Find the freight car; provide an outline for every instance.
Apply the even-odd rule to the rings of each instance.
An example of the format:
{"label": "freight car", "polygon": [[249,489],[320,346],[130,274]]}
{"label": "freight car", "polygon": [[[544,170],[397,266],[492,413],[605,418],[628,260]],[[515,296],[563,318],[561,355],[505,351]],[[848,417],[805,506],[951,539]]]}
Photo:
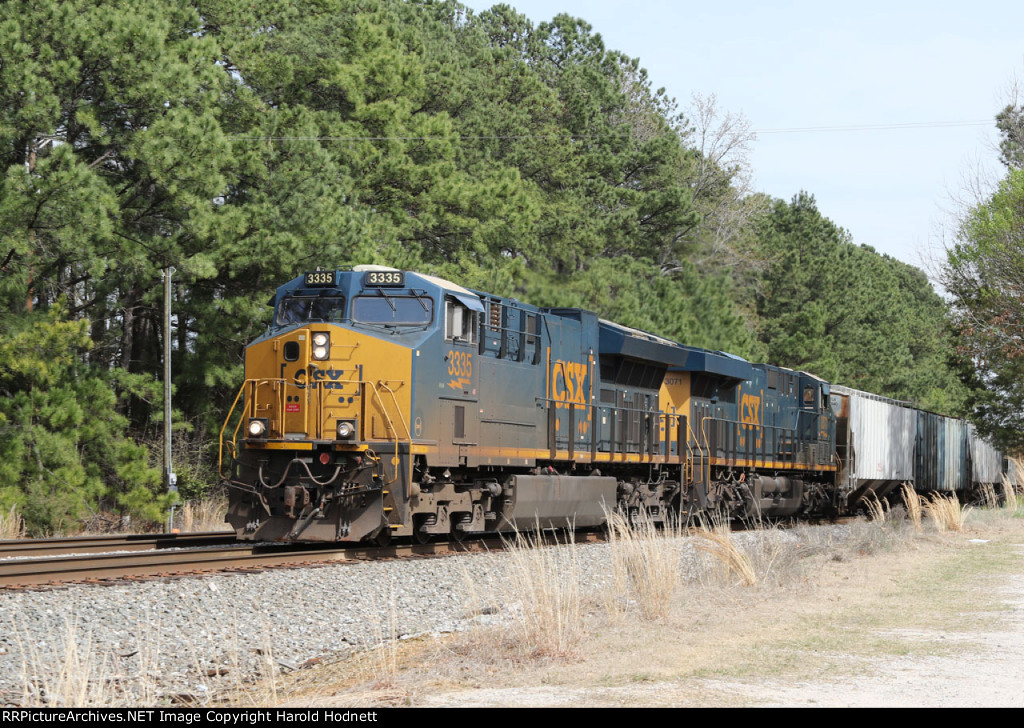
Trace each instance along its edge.
{"label": "freight car", "polygon": [[1000,484],[1006,469],[1002,454],[977,434],[973,426],[965,421],[913,408],[912,404],[841,386],[832,386],[831,402],[838,421],[836,450],[840,482],[845,482],[851,507],[870,491],[883,498],[906,481],[920,491],[954,493],[963,497],[973,488],[982,484]]}
{"label": "freight car", "polygon": [[716,511],[738,517],[836,513],[848,509],[871,487],[843,454],[864,446],[848,414],[859,409],[812,375],[684,345],[598,318],[580,309],[542,308],[463,287],[430,275],[374,266],[309,271],[277,289],[270,329],[246,348],[244,381],[221,433],[221,471],[230,493],[227,521],[242,539],[276,541],[386,541],[394,536],[424,539],[546,526],[600,525],[610,509],[663,522],[673,514]]}

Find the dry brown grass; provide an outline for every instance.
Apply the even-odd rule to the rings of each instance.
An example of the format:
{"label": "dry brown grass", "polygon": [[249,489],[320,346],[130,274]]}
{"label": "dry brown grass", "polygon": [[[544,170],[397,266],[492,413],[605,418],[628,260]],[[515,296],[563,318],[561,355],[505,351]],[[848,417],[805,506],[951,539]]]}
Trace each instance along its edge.
{"label": "dry brown grass", "polygon": [[678,525],[660,528],[644,513],[631,522],[618,513],[608,514],[609,539],[611,544],[614,583],[616,592],[609,601],[609,610],[614,613],[624,606],[622,597],[631,596],[643,619],[651,620],[663,617],[670,611],[672,599],[680,584],[680,547],[681,531]]}
{"label": "dry brown grass", "polygon": [[[265,623],[256,653],[261,657],[255,668],[244,658],[252,639],[238,635],[223,645],[222,660],[212,664],[192,653],[189,684],[183,693],[179,675],[176,693],[167,693],[166,668],[160,664],[169,650],[191,652],[190,644],[167,644],[162,640],[160,626],[147,617],[133,626],[135,645],[126,652],[96,642],[89,629],[85,629],[73,618],[65,618],[65,627],[44,640],[29,639],[17,621],[4,627],[17,649],[3,658],[20,660],[21,686],[18,707],[153,707],[167,704],[173,694],[175,702],[192,707],[209,707],[226,703],[236,707],[278,705],[281,665],[275,661],[272,646],[272,629]],[[246,623],[245,634],[252,635],[252,625]]]}
{"label": "dry brown grass", "polygon": [[1024,462],[1019,458],[1009,458],[1009,464],[1008,473],[1002,477],[1005,510],[1009,513],[1024,516],[1021,510],[1024,506],[1024,498],[1020,498],[1024,491]]}
{"label": "dry brown grass", "polygon": [[398,613],[394,586],[390,583],[389,588],[388,608],[386,612],[386,620],[382,610],[375,611],[370,620],[375,641],[370,653],[371,658],[368,663],[372,672],[372,684],[375,689],[389,688],[393,686],[398,672]]}
{"label": "dry brown grass", "polygon": [[1019,488],[1011,481],[1004,476],[1003,480],[1004,506],[1005,510],[1012,514],[1016,514],[1021,505],[1021,501]]}
{"label": "dry brown grass", "polygon": [[888,515],[888,508],[886,503],[878,498],[877,494],[872,492],[869,498],[864,499],[865,504],[870,520],[876,524],[883,525],[886,523]]}
{"label": "dry brown grass", "polygon": [[0,539],[9,540],[23,539],[25,535],[24,522],[20,514],[17,506],[13,505],[6,513],[0,510]]}
{"label": "dry brown grass", "polygon": [[955,495],[944,496],[936,493],[931,495],[924,507],[925,512],[937,530],[959,532],[963,531],[964,524],[971,507],[963,507]]}
{"label": "dry brown grass", "polygon": [[991,509],[997,509],[1000,505],[1000,500],[993,483],[982,483],[979,488],[981,503],[981,507]]}
{"label": "dry brown grass", "polygon": [[22,688],[21,707],[130,707],[136,705],[152,705],[156,699],[154,684],[141,670],[135,674],[126,674],[114,653],[93,648],[93,642],[90,631],[83,632],[71,618],[65,621],[64,633],[52,634],[50,641],[41,643],[25,639],[19,628],[15,627],[13,631],[21,655]]}
{"label": "dry brown grass", "polygon": [[583,590],[574,536],[570,532],[567,543],[554,547],[544,546],[537,536],[519,533],[506,542],[509,555],[509,572],[507,581],[517,617],[511,624],[515,643],[526,655],[564,658],[574,656],[585,633],[582,604]]}
{"label": "dry brown grass", "polygon": [[915,531],[919,533],[922,532],[922,521],[923,515],[922,504],[922,500],[910,483],[904,482],[901,488],[901,492],[903,503],[907,513],[908,518],[913,526]]}
{"label": "dry brown grass", "polygon": [[187,501],[182,504],[177,519],[182,532],[191,533],[228,530],[225,520],[228,506],[227,498],[222,495],[218,495],[196,501]]}
{"label": "dry brown grass", "polygon": [[696,547],[699,551],[712,557],[712,563],[719,566],[724,575],[730,575],[742,585],[747,586],[754,586],[758,581],[758,576],[750,557],[736,544],[727,524],[710,529],[704,528],[691,529],[690,534],[698,539]]}
{"label": "dry brown grass", "polygon": [[[805,527],[779,532],[730,534],[722,523],[692,532],[696,547],[722,579],[678,589],[660,620],[624,620],[602,611],[596,585],[616,568],[611,559],[604,574],[584,574],[576,549],[591,548],[570,543],[556,548],[537,546],[530,537],[517,537],[504,578],[509,590],[501,595],[524,625],[501,621],[439,639],[395,640],[394,597],[380,607],[378,646],[315,668],[282,675],[267,638],[261,652],[265,661],[258,674],[243,680],[240,655],[236,657],[237,685],[229,704],[237,707],[305,704],[338,706],[413,704],[439,694],[495,690],[494,705],[519,693],[536,695],[536,705],[544,705],[547,696],[578,695],[565,704],[597,706],[594,695],[603,695],[603,705],[630,695],[620,705],[729,704],[729,687],[721,695],[701,696],[706,679],[756,676],[825,673],[832,652],[841,664],[847,664],[852,643],[864,651],[862,636],[876,632],[875,621],[898,610],[878,608],[878,598],[890,598],[891,585],[908,581],[920,568],[892,574],[886,570],[905,557],[926,558],[912,550],[876,558],[844,529]],[[89,678],[60,687],[57,675],[35,682],[35,705],[60,706],[61,701],[45,702],[38,696],[64,692],[87,705],[153,705],[148,700],[167,700],[156,692],[155,656],[146,660],[152,667],[126,673],[124,665],[108,665],[102,653],[88,660],[74,650],[38,656],[48,670],[64,661],[67,675]],[[885,528],[860,520],[861,529],[873,539],[886,532],[911,533],[904,520],[892,518]],[[803,574],[789,571],[784,554],[798,553]],[[953,539],[915,539],[914,543],[948,548]],[[655,548],[674,539],[669,529],[652,536]],[[195,705],[223,704],[216,695],[200,694]],[[766,588],[767,573],[785,576],[777,589]],[[852,603],[863,603],[864,609],[849,620]],[[808,615],[798,634],[793,628],[806,610]]]}

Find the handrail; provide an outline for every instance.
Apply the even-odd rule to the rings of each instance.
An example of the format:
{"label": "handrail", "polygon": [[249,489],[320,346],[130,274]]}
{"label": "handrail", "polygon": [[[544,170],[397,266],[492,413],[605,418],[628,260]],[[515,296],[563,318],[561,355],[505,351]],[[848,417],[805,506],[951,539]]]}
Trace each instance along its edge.
{"label": "handrail", "polygon": [[[702,419],[702,433],[705,437],[705,442],[708,446],[710,455],[710,447],[704,427],[708,420],[738,427],[757,428],[763,431],[764,437],[771,433],[777,433],[782,435],[775,439],[776,446],[781,445],[788,432],[790,444],[794,445],[799,442],[828,443],[833,440],[819,438],[817,429],[812,431],[816,434],[813,438],[804,440],[800,434],[799,421],[792,427],[786,427],[778,425],[753,425],[736,420],[708,415]],[[794,464],[796,463],[797,451],[795,447],[790,456]],[[820,418],[822,413],[806,413]],[[805,463],[811,465],[818,465],[823,463]],[[761,454],[763,460],[765,447]]]}
{"label": "handrail", "polygon": [[[239,390],[231,406],[219,433],[218,468],[218,475],[224,479],[223,468],[224,434],[235,408],[245,389],[247,381],[244,381]],[[231,456],[234,460],[236,451],[235,440],[239,428],[245,417],[241,417],[232,436],[231,447]]]}
{"label": "handrail", "polygon": [[[691,470],[690,475],[692,479],[692,464],[694,460],[693,449],[690,445],[690,436],[692,436],[695,443],[697,443],[697,438],[691,426],[691,423],[688,417],[686,426],[687,432],[687,437],[685,438],[685,442],[690,464],[691,462]],[[703,476],[703,465],[701,475]]]}
{"label": "handrail", "polygon": [[[394,392],[387,384],[388,380],[380,380],[375,384],[372,382],[366,382],[372,385],[376,395],[380,403],[383,414],[387,417],[387,412],[377,390],[377,386],[379,386],[390,394],[396,410],[400,417],[406,433],[406,439],[411,441],[411,432]],[[391,423],[390,417],[388,417],[388,423],[396,433],[396,444],[397,442],[397,432]]]}
{"label": "handrail", "polygon": [[[671,457],[671,445],[672,439],[671,435],[674,431],[678,434],[678,425],[681,420],[686,419],[686,431],[681,440],[677,437],[676,441],[677,447],[677,455],[680,459],[680,463],[683,467],[682,473],[684,484],[688,485],[693,482],[692,477],[692,464],[695,458],[693,448],[690,443],[690,435],[696,443],[696,436],[693,431],[688,417],[673,412],[661,411],[659,415],[665,417],[666,440],[668,444],[666,457]],[[683,461],[683,450],[685,446],[686,459]],[[690,464],[691,470],[687,472],[686,464]]]}
{"label": "handrail", "polygon": [[[398,432],[393,424],[382,399],[377,389],[378,384],[390,394],[395,405],[396,410],[401,417],[402,423],[405,428],[406,434],[406,440],[411,443],[411,434],[410,430],[395,396],[394,392],[387,384],[385,380],[379,380],[375,385],[372,381],[364,382],[368,384],[373,388],[374,395],[378,402],[382,413],[386,420],[386,425],[388,429],[394,433],[395,455],[397,458],[399,439]],[[387,484],[394,483],[398,478],[398,470],[397,465],[393,459],[392,463],[394,467],[391,480]]]}
{"label": "handrail", "polygon": [[[284,385],[279,388],[277,405],[283,419],[285,390],[290,381],[282,378],[252,378],[244,380],[231,406],[219,433],[218,472],[222,478],[226,477],[223,472],[225,447],[229,445],[231,458],[237,457],[237,441],[239,432],[245,420],[245,411],[251,404],[255,405],[255,388],[274,383]],[[352,379],[339,379],[330,381],[343,384],[368,385],[372,391],[374,399],[385,421],[385,427],[392,433],[397,455],[400,440],[411,442],[411,432],[394,390],[390,385],[390,380],[380,380],[376,382]],[[318,439],[322,434],[325,393],[331,390],[318,388],[314,402],[304,409],[302,417],[305,429],[309,433],[311,410],[316,408],[316,423],[317,431],[312,439]],[[231,434],[231,439],[227,440],[225,436],[228,425],[246,388],[252,386],[254,390],[251,400],[244,401],[243,413]],[[390,396],[405,433],[404,438],[396,428],[380,390],[386,391]],[[397,466],[392,472],[392,477],[388,484],[395,482],[399,476]],[[257,415],[254,409],[252,416]]]}
{"label": "handrail", "polygon": [[[218,474],[224,479],[223,466],[224,434],[240,398],[249,384],[270,383],[277,382],[287,384],[287,380],[280,378],[256,378],[244,380],[228,413],[219,435]],[[239,431],[245,419],[244,409],[249,405],[248,401],[243,407],[243,414],[236,425],[230,442],[232,459],[236,456],[237,448],[236,443]],[[278,404],[283,412],[283,400]],[[285,396],[281,388],[281,397]],[[256,414],[255,409],[252,414]]]}
{"label": "handrail", "polygon": [[[661,410],[657,412],[659,419],[664,418],[665,422],[666,438],[668,445],[666,456],[670,458],[671,454],[672,433],[677,431],[679,422],[686,416],[681,414]],[[675,441],[678,447],[676,455],[681,458],[683,457],[683,448],[685,447],[688,458],[692,461],[693,454],[693,450],[690,444],[689,437],[684,437],[681,442],[678,438]],[[692,436],[693,432],[688,419],[687,418],[687,434]]]}
{"label": "handrail", "polygon": [[[706,489],[710,487],[711,448],[707,433],[706,426],[707,420],[714,419],[711,415],[705,413],[701,420],[700,431],[703,439],[704,451],[702,451],[702,478],[705,477],[705,467],[706,469],[706,478],[704,481]],[[694,438],[700,448],[700,442]]]}
{"label": "handrail", "polygon": [[[596,411],[603,409],[630,414],[638,414],[654,418],[659,421],[663,418],[679,418],[683,416],[662,410],[649,409],[641,407],[619,406],[606,402],[592,403],[571,402],[544,396],[546,397],[535,397],[535,403],[543,403],[550,407],[559,405],[563,408],[570,409],[574,412],[582,410],[586,412],[592,408]],[[659,453],[649,452],[635,453],[647,457],[655,456]],[[575,442],[575,433],[571,433],[568,437],[568,441]],[[591,441],[594,441],[596,426],[591,432]],[[685,443],[689,451],[689,442]],[[692,432],[688,424],[687,429]],[[670,441],[669,437],[665,438]]]}

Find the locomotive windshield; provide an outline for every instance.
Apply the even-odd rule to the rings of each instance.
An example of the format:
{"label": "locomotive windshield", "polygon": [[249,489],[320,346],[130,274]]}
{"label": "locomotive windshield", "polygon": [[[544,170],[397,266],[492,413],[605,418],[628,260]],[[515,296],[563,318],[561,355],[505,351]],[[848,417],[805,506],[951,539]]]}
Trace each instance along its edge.
{"label": "locomotive windshield", "polygon": [[353,299],[353,320],[358,323],[382,325],[402,325],[415,326],[429,325],[433,319],[433,299],[423,296],[399,296],[382,294],[375,296],[359,296]]}
{"label": "locomotive windshield", "polygon": [[345,300],[343,296],[300,296],[296,295],[283,298],[279,304],[275,321],[277,325],[281,326],[312,321],[339,321],[344,317],[345,305]]}

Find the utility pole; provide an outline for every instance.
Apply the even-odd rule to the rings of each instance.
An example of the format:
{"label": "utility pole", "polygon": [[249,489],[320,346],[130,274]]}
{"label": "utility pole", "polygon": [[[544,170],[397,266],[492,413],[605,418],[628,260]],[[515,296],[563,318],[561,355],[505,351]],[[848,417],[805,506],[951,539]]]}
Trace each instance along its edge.
{"label": "utility pole", "polygon": [[[172,422],[171,375],[171,277],[175,269],[169,265],[164,271],[164,370],[163,374],[164,386],[164,467],[165,483],[168,493],[177,493],[177,479],[172,467],[172,456],[171,451],[172,439],[171,430]],[[172,503],[167,531],[172,532],[175,506]]]}

